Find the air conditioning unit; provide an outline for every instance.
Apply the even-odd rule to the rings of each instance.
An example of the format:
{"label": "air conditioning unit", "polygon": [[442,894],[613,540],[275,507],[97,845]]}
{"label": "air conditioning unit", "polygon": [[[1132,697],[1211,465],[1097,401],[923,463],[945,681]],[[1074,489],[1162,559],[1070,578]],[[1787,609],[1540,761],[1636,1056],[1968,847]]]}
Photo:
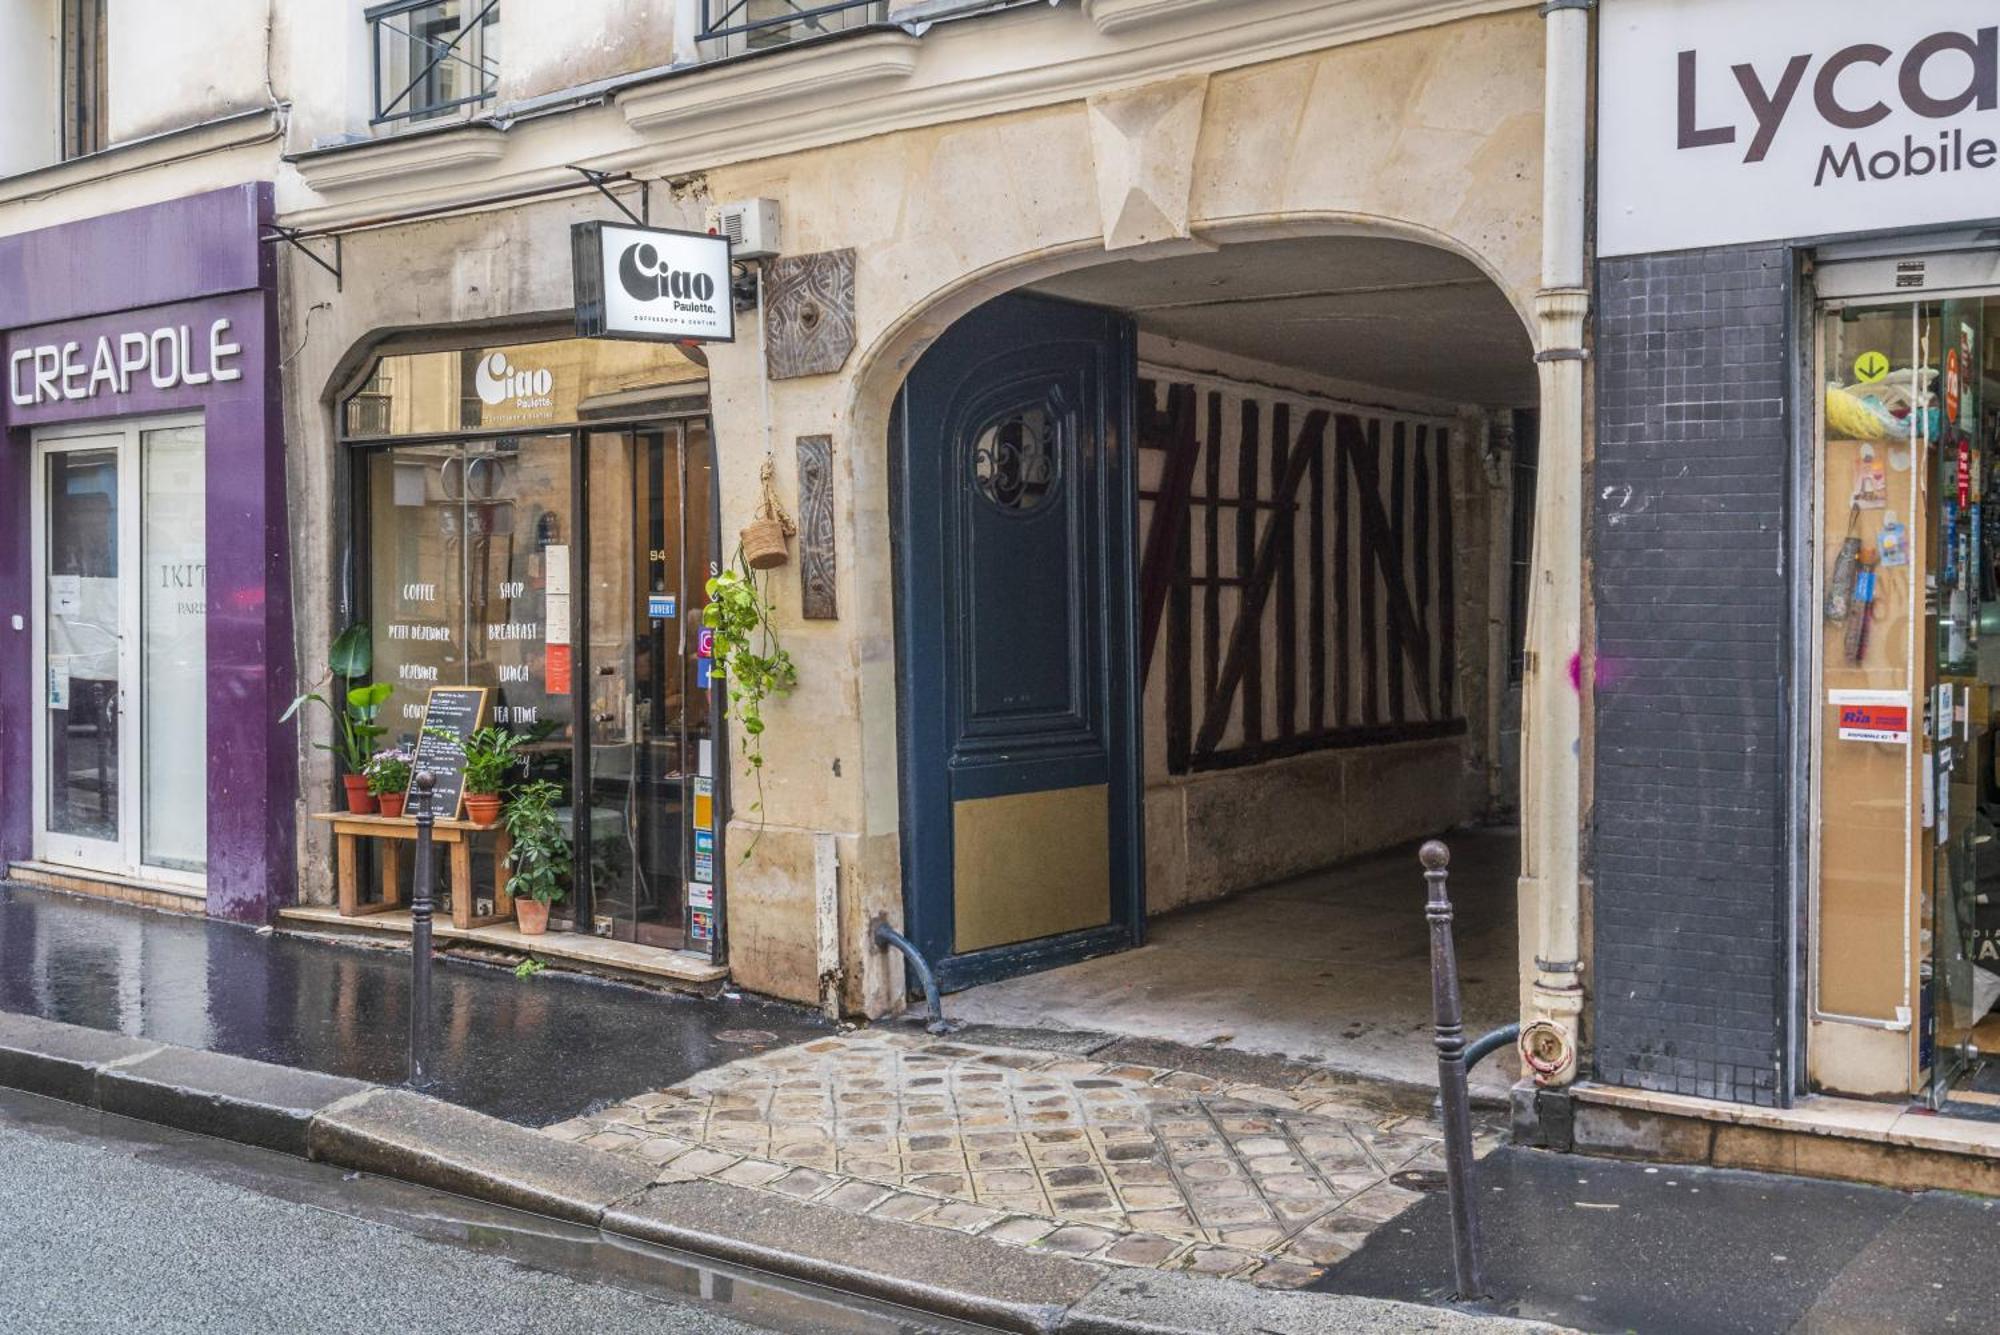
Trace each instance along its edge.
{"label": "air conditioning unit", "polygon": [[778,203],[773,199],[760,199],[715,206],[708,213],[707,230],[713,234],[724,236],[732,242],[732,257],[737,260],[750,260],[776,257],[782,253]]}

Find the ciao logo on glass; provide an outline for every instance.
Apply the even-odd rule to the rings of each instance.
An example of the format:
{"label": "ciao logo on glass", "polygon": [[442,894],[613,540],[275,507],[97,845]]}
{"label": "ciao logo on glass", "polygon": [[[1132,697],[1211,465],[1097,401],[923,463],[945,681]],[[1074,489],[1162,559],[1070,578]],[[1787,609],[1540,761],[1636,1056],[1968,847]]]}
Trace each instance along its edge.
{"label": "ciao logo on glass", "polygon": [[682,342],[728,342],[734,338],[734,306],[731,294],[731,249],[727,238],[705,234],[599,222],[576,224],[572,234],[578,334],[582,336]]}
{"label": "ciao logo on glass", "polygon": [[489,407],[499,407],[511,401],[514,407],[524,410],[553,406],[554,373],[547,369],[515,369],[504,352],[495,352],[481,358],[475,372],[475,391],[482,403]]}
{"label": "ciao logo on glass", "polygon": [[211,322],[203,336],[184,324],[18,347],[8,357],[9,397],[16,407],[124,396],[149,384],[156,391],[241,380],[241,345],[230,338],[231,320],[218,319]]}

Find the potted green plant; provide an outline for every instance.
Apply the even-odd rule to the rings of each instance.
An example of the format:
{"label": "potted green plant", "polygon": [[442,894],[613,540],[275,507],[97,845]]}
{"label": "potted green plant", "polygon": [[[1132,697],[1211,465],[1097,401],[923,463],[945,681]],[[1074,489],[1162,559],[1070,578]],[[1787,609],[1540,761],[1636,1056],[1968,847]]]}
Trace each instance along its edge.
{"label": "potted green plant", "polygon": [[376,752],[365,767],[369,792],[374,795],[384,816],[394,818],[402,816],[415,756],[410,751],[397,747]]}
{"label": "potted green plant", "polygon": [[332,742],[314,742],[316,748],[334,753],[345,768],[343,779],[349,813],[365,815],[376,808],[366,771],[376,743],[386,730],[378,721],[382,706],[395,690],[389,682],[352,686],[353,679],[368,675],[372,661],[372,640],[368,625],[359,623],[345,629],[330,646],[328,680],[338,679],[349,684],[344,693],[345,707],[339,709],[317,689],[301,694],[291,702],[280,721],[288,721],[309,701],[325,707],[336,723]]}
{"label": "potted green plant", "polygon": [[524,738],[504,728],[490,726],[474,731],[464,745],[465,762],[464,777],[467,818],[477,825],[490,825],[499,817],[506,774],[519,760],[518,751]]}
{"label": "potted green plant", "polygon": [[[797,684],[797,669],[790,655],[779,642],[772,621],[773,607],[757,583],[755,572],[739,548],[734,568],[723,570],[707,582],[708,601],[702,612],[703,625],[714,633],[713,675],[725,683],[724,714],[740,724],[743,755],[757,783],[757,799],[750,808],[759,815],[759,835],[763,824],[763,702],[790,693]],[[743,852],[746,859],[757,840],[753,838]]]}
{"label": "potted green plant", "polygon": [[521,786],[507,801],[503,819],[512,844],[506,860],[510,872],[509,889],[513,897],[519,929],[526,936],[546,933],[550,905],[565,897],[572,866],[572,846],[562,832],[556,806],[562,799],[561,787],[544,779]]}

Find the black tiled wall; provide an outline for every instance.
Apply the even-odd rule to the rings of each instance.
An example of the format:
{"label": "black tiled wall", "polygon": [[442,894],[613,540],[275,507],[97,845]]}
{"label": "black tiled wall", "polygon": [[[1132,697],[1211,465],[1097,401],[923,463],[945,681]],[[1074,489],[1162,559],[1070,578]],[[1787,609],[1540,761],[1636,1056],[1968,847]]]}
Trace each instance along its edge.
{"label": "black tiled wall", "polygon": [[1792,481],[1788,314],[1792,299],[1791,260],[1784,247],[1746,247],[1610,260],[1598,264],[1597,435],[1592,555],[1597,628],[1595,803],[1588,858],[1594,881],[1594,1076],[1619,1085],[1768,1105],[1779,1101],[1784,1006],[1786,735],[1790,595],[1786,537]]}

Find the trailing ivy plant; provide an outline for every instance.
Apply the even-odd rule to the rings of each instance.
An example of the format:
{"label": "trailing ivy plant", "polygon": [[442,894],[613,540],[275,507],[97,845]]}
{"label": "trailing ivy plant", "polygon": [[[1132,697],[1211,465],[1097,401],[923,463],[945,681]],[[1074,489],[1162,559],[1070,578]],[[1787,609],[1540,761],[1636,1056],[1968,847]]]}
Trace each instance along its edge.
{"label": "trailing ivy plant", "polygon": [[[713,673],[725,686],[724,716],[735,719],[741,728],[743,754],[757,785],[757,799],[751,809],[759,814],[759,838],[763,829],[764,701],[789,694],[797,684],[796,665],[779,641],[771,619],[774,609],[739,547],[732,567],[723,570],[707,582],[708,601],[702,613],[703,625],[713,632]],[[756,842],[754,838],[744,852],[746,860]]]}

